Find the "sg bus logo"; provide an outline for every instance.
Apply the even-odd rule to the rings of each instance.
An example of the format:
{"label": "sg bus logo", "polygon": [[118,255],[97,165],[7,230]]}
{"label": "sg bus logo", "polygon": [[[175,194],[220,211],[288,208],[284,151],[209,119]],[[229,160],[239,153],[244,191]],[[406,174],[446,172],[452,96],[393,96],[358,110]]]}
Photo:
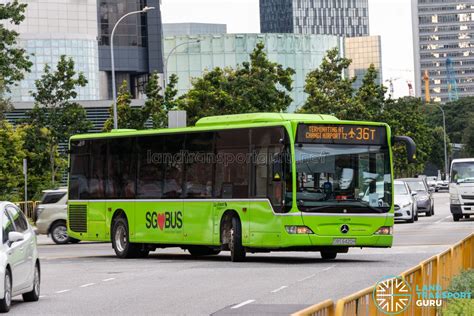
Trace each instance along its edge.
{"label": "sg bus logo", "polygon": [[146,228],[150,229],[151,228],[157,229],[158,227],[160,230],[167,229],[178,229],[182,228],[183,223],[182,220],[182,214],[181,210],[176,212],[162,212],[164,213],[148,212],[146,214]]}

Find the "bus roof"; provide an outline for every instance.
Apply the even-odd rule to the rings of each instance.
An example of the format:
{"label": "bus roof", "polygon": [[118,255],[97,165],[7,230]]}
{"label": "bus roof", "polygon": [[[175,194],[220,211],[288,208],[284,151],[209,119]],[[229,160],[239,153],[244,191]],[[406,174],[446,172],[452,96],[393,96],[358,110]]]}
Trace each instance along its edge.
{"label": "bus roof", "polygon": [[187,127],[177,128],[151,129],[143,130],[123,129],[113,130],[110,132],[82,134],[75,135],[71,137],[72,140],[113,137],[136,136],[141,136],[159,134],[188,132],[214,130],[232,128],[240,128],[277,125],[284,122],[303,123],[316,123],[321,122],[337,124],[349,124],[353,123],[357,124],[378,125],[386,126],[386,123],[351,121],[340,121],[336,116],[321,114],[306,114],[284,113],[251,113],[249,114],[240,114],[216,116],[205,117],[197,121],[196,125]]}
{"label": "bus roof", "polygon": [[217,116],[212,116],[203,118],[197,121],[196,126],[207,126],[227,124],[247,124],[269,122],[294,121],[310,122],[327,121],[339,121],[335,116],[320,114],[306,114],[284,113],[251,113],[249,114],[240,114]]}

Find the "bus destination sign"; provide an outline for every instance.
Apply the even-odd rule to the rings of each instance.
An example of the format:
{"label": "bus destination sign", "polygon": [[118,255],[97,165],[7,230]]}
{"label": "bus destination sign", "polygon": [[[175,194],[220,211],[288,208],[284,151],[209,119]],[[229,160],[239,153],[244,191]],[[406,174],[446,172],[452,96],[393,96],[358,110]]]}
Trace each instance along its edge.
{"label": "bus destination sign", "polygon": [[342,144],[350,144],[373,145],[382,145],[387,143],[386,132],[386,128],[382,126],[344,125],[330,125],[322,124],[318,125],[312,124],[299,124],[297,132],[297,142],[302,143]]}

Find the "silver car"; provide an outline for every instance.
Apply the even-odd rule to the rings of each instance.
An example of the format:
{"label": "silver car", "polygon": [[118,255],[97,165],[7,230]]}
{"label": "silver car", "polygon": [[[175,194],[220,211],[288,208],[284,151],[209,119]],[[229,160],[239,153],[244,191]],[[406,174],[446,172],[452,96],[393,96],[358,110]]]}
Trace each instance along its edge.
{"label": "silver car", "polygon": [[12,298],[18,295],[22,295],[25,302],[38,301],[40,294],[40,262],[38,256],[35,233],[21,210],[11,202],[0,202],[0,206],[2,231],[2,243],[0,247],[0,312],[8,312],[11,306]]}

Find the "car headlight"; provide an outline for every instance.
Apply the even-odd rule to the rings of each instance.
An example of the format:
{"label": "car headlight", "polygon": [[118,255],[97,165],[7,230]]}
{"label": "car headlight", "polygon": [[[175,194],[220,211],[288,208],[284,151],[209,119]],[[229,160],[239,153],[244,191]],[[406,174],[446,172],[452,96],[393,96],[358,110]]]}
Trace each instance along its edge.
{"label": "car headlight", "polygon": [[422,196],[417,199],[420,201],[425,201],[429,199],[427,196]]}

